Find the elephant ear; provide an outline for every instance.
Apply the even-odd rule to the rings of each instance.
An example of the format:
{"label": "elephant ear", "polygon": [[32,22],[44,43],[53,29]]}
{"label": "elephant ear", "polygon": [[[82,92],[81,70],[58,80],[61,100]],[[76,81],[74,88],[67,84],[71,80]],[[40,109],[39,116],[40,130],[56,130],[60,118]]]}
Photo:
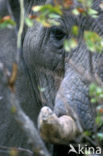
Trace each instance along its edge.
{"label": "elephant ear", "polygon": [[2,17],[8,14],[6,3],[6,0],[0,0],[0,17]]}
{"label": "elephant ear", "polygon": [[13,15],[16,22],[17,23],[19,23],[20,13],[19,1],[18,0],[14,1],[15,0],[9,0],[9,2]]}

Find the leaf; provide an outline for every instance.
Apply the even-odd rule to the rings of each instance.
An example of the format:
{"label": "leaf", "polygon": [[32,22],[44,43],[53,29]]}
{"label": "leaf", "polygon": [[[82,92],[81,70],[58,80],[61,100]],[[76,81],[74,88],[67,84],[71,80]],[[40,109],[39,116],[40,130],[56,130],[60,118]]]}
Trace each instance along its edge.
{"label": "leaf", "polygon": [[63,7],[67,9],[68,8],[70,8],[73,4],[73,0],[63,0]]}
{"label": "leaf", "polygon": [[64,43],[64,49],[68,52],[72,49],[76,48],[78,44],[77,40],[73,38],[69,39],[71,40],[65,40]]}
{"label": "leaf", "polygon": [[5,16],[2,18],[0,18],[0,28],[7,28],[5,27],[10,28],[11,28],[15,26],[16,24],[11,18],[10,16]]}
{"label": "leaf", "polygon": [[41,10],[42,6],[33,6],[32,9],[32,11],[37,12]]}
{"label": "leaf", "polygon": [[76,36],[78,35],[79,31],[79,30],[78,26],[74,25],[72,28],[72,34]]}
{"label": "leaf", "polygon": [[76,9],[80,12],[78,13],[85,13],[85,12],[84,8],[78,8]]}
{"label": "leaf", "polygon": [[16,111],[17,111],[15,106],[12,106],[11,111],[11,113],[16,113]]}
{"label": "leaf", "polygon": [[50,15],[49,13],[49,18],[59,19],[61,17],[57,14],[51,13]]}
{"label": "leaf", "polygon": [[73,14],[77,16],[81,13],[77,10],[79,9],[73,9],[72,11],[72,15]]}
{"label": "leaf", "polygon": [[53,25],[58,26],[61,24],[59,22],[54,19],[48,19],[48,24],[49,22],[50,26],[55,26]]}
{"label": "leaf", "polygon": [[94,98],[91,98],[90,102],[91,100],[91,103],[96,103],[98,101]]}
{"label": "leaf", "polygon": [[84,8],[88,8],[92,7],[93,1],[94,0],[78,0],[83,6]]}
{"label": "leaf", "polygon": [[89,87],[89,94],[92,95],[96,89],[97,87],[95,83],[91,83]]}
{"label": "leaf", "polygon": [[93,18],[97,18],[98,16],[97,17],[98,12],[95,10],[91,8],[88,9],[88,14],[92,16]]}
{"label": "leaf", "polygon": [[62,14],[61,7],[60,5],[53,6],[50,4],[45,4],[47,5],[33,7],[32,10],[38,12],[39,13],[37,18],[36,19],[37,21],[42,23],[44,27],[45,26],[48,27],[56,25],[59,25],[60,24],[58,20]]}
{"label": "leaf", "polygon": [[103,10],[103,2],[101,2],[99,6],[100,6],[101,10]]}
{"label": "leaf", "polygon": [[97,125],[100,127],[103,125],[103,117],[102,117],[99,115],[98,114],[95,120]]}
{"label": "leaf", "polygon": [[91,135],[91,132],[89,131],[84,131],[84,133],[83,131],[84,135],[89,136]]}
{"label": "leaf", "polygon": [[103,46],[103,40],[96,32],[88,31],[84,31],[84,39],[87,45],[88,49],[92,52],[102,52]]}
{"label": "leaf", "polygon": [[33,22],[30,18],[25,18],[25,22],[28,27],[32,27],[34,23]]}
{"label": "leaf", "polygon": [[61,15],[62,15],[61,6],[60,5],[54,6],[53,6],[50,4],[45,4],[47,5],[37,6],[32,7],[32,9],[34,12],[38,12],[38,11],[42,13],[48,10],[49,13],[55,13]]}
{"label": "leaf", "polygon": [[97,136],[99,140],[103,140],[103,133],[97,133]]}
{"label": "leaf", "polygon": [[12,156],[18,156],[19,154],[17,149],[15,148],[11,148],[9,152],[9,155]]}
{"label": "leaf", "polygon": [[39,86],[38,87],[38,88],[40,92],[44,92],[45,90],[46,89]]}
{"label": "leaf", "polygon": [[[101,87],[93,83],[90,84],[90,86],[89,86],[89,95],[92,97],[91,100],[92,103],[101,103],[103,101],[103,87]],[[98,107],[97,107],[98,108]],[[97,110],[98,110],[98,109]]]}
{"label": "leaf", "polygon": [[102,114],[103,116],[103,105],[101,105],[97,106],[96,110],[97,108],[97,113]]}
{"label": "leaf", "polygon": [[89,150],[85,149],[85,156],[87,155],[88,156],[92,154],[93,153]]}

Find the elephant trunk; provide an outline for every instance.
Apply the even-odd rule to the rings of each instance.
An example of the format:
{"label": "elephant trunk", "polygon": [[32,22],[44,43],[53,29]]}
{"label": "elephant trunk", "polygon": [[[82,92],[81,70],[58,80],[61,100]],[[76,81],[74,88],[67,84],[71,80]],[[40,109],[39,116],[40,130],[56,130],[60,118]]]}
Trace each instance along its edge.
{"label": "elephant trunk", "polygon": [[47,107],[42,108],[38,119],[38,125],[40,132],[41,135],[43,139],[49,142],[63,144],[68,144],[69,141],[75,138],[76,135],[84,130],[94,130],[95,120],[95,113],[94,113],[92,104],[90,102],[88,94],[88,85],[83,82],[82,79],[77,72],[75,72],[73,68],[68,68],[68,69],[65,74],[64,79],[63,79],[59,88],[56,95],[55,102],[54,111]]}
{"label": "elephant trunk", "polygon": [[95,112],[93,106],[90,102],[89,96],[88,93],[88,84],[84,83],[82,77],[71,67],[70,69],[69,67],[65,74],[65,76],[63,80],[57,93],[56,100],[55,98],[55,103],[54,112],[55,112],[57,116],[68,115],[70,116],[80,124],[84,131],[85,130],[92,130],[94,129],[95,121]]}

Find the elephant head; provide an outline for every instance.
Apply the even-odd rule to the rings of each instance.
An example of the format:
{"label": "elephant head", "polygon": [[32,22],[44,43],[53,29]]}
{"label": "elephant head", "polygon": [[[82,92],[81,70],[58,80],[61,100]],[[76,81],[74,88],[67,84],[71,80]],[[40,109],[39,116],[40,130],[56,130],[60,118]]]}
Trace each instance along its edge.
{"label": "elephant head", "polygon": [[[16,93],[18,98],[24,109],[27,113],[33,120],[33,121],[37,122],[37,117],[41,107],[45,106],[49,106],[52,110],[50,113],[53,111],[57,118],[59,118],[66,115],[71,117],[72,120],[76,122],[76,126],[83,130],[95,131],[95,109],[93,105],[90,101],[89,93],[88,93],[90,81],[88,80],[88,76],[92,71],[93,75],[97,74],[102,81],[103,79],[102,74],[103,72],[98,62],[102,62],[103,54],[95,53],[97,52],[91,54],[91,51],[89,51],[83,37],[84,31],[87,30],[95,32],[101,36],[103,35],[103,18],[102,16],[103,14],[99,6],[101,1],[94,0],[92,8],[98,11],[98,18],[93,18],[90,16],[85,16],[81,15],[75,16],[72,14],[70,10],[64,10],[63,14],[59,20],[60,26],[45,27],[37,21],[34,21],[34,26],[30,28],[25,27],[23,34],[22,41],[22,51],[21,62],[19,66],[19,71],[18,78],[16,84]],[[8,61],[9,57],[5,52],[9,53],[12,50],[13,57],[15,55],[13,50],[15,46],[16,39],[13,41],[13,35],[15,39],[14,31],[8,30],[10,31],[5,30],[4,32],[0,32],[0,38],[9,44],[3,47],[0,51],[0,56],[6,65],[10,64],[14,58],[10,57],[10,62]],[[78,41],[78,46],[70,51],[69,53],[65,51],[64,44],[65,39],[70,40],[73,34],[71,32],[72,28],[75,24],[79,29],[78,35],[75,37]],[[17,137],[12,137],[10,141],[6,141],[11,144],[15,142],[17,146],[19,143],[18,137],[20,133],[15,134],[15,127],[16,126],[12,127],[12,122],[9,121],[7,125],[8,129],[3,126],[5,128],[8,136],[13,135]],[[53,4],[53,1],[25,0],[25,11],[26,15],[30,13],[32,5],[39,5],[48,3]],[[16,3],[11,0],[10,2],[14,15],[18,22],[19,17],[18,12],[19,8],[17,3]],[[79,4],[74,0],[73,3],[74,7]],[[12,41],[9,40],[10,36],[12,37]],[[13,48],[7,48],[8,45]],[[6,140],[5,138],[3,144],[5,144]],[[92,70],[90,69],[92,65]],[[41,92],[41,87],[43,89]],[[1,138],[4,136],[2,134]],[[65,119],[63,119],[63,123]],[[11,121],[11,115],[10,119]]]}
{"label": "elephant head", "polygon": [[[99,3],[101,2],[93,1],[93,8],[97,10],[99,15],[98,18],[93,18],[90,16],[85,16],[81,15],[79,16],[75,16],[69,11],[64,11],[63,16],[59,19],[60,25],[58,26],[53,26],[49,28],[44,27],[39,23],[35,21],[34,27],[27,30],[23,46],[24,52],[23,50],[24,59],[30,71],[30,76],[34,69],[39,75],[38,77],[40,85],[46,89],[43,94],[44,104],[49,105],[54,107],[54,111],[58,117],[62,116],[67,114],[68,107],[73,110],[76,114],[81,125],[84,130],[95,130],[95,110],[92,103],[91,104],[88,91],[90,82],[86,80],[86,76],[91,72],[91,64],[92,64],[94,76],[99,69],[98,62],[103,58],[102,54],[93,53],[91,57],[91,52],[89,51],[87,46],[83,38],[83,34],[85,30],[92,31],[97,33],[102,36],[103,30],[101,21],[102,17],[102,13],[100,12]],[[76,24],[79,28],[79,33],[77,37],[78,42],[78,46],[70,52],[66,52],[63,46],[64,40],[72,38],[71,28]],[[75,6],[78,5],[75,0],[73,1]],[[51,79],[54,74],[54,81]],[[45,77],[45,81],[41,80]],[[47,3],[49,2],[44,2]],[[48,88],[47,86],[48,83]]]}

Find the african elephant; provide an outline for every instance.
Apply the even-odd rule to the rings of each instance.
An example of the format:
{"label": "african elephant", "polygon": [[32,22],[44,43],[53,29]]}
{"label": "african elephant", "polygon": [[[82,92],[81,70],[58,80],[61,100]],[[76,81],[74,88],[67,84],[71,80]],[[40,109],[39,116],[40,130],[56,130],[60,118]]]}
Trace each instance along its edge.
{"label": "african elephant", "polygon": [[[45,106],[49,106],[59,118],[61,116],[67,114],[67,108],[64,103],[71,108],[76,114],[79,122],[83,130],[88,130],[95,131],[95,111],[92,104],[88,93],[88,87],[89,83],[77,70],[80,66],[87,74],[90,70],[90,62],[92,59],[93,65],[93,73],[98,74],[102,81],[103,79],[102,71],[98,72],[100,67],[97,63],[103,60],[103,54],[93,53],[90,59],[90,52],[87,47],[83,39],[83,34],[84,30],[89,30],[94,31],[101,35],[103,34],[103,14],[100,9],[99,5],[101,1],[94,0],[93,4],[93,8],[97,10],[99,14],[98,18],[87,17],[82,15],[78,16],[75,16],[69,12],[65,12],[60,20],[61,26],[54,26],[49,28],[43,27],[43,25],[38,22],[34,21],[34,26],[30,28],[25,26],[22,38],[22,49],[23,49],[19,66],[19,71],[16,83],[16,95],[19,100],[21,105],[23,109],[32,120],[37,124],[37,118],[40,111],[41,107]],[[5,98],[5,92],[3,92],[3,88],[1,86],[0,91],[0,145],[10,146],[21,146],[26,148],[27,146],[25,135],[24,135],[6,107],[7,102]],[[11,71],[12,69],[12,63],[15,62],[16,52],[16,34],[14,29],[6,29],[0,29],[0,61],[4,63],[7,68]],[[64,49],[63,44],[65,39],[70,39],[71,35],[71,29],[73,25],[77,25],[80,30],[79,34],[77,38],[79,42],[77,48],[68,53]],[[25,7],[26,13],[24,14],[29,14],[32,6],[42,4],[48,3],[48,0],[25,0]],[[18,25],[19,17],[19,10],[18,1],[10,0],[11,7]],[[44,88],[44,92],[40,92],[40,88]],[[6,15],[4,8],[4,13],[2,9],[3,15]],[[77,4],[75,0],[74,2],[75,6]]]}

